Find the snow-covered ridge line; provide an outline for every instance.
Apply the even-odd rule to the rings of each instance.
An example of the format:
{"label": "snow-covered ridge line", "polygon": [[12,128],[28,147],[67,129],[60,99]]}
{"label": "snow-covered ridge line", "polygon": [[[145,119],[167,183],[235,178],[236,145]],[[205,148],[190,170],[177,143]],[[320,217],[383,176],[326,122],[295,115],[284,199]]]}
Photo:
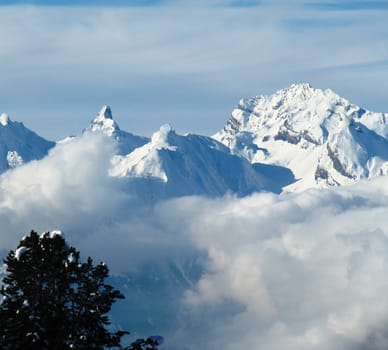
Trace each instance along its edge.
{"label": "snow-covered ridge line", "polygon": [[55,146],[55,142],[46,140],[24,126],[23,123],[12,121],[8,114],[4,113],[0,115],[0,173],[13,168],[20,166],[29,161],[41,159],[47,155],[49,150]]}
{"label": "snow-covered ridge line", "polygon": [[[192,194],[219,195],[229,191],[243,195],[262,190],[278,192],[283,191],[300,191],[309,188],[351,184],[359,181],[388,173],[388,114],[370,112],[351,103],[330,90],[315,89],[308,84],[294,84],[271,95],[265,95],[240,100],[223,129],[211,138],[199,135],[179,135],[169,125],[164,125],[149,138],[140,136],[121,130],[115,121],[110,107],[105,104],[83,133],[100,133],[116,141],[117,151],[107,172],[112,176],[124,179],[128,185],[126,190],[149,193],[150,198]],[[0,173],[20,166],[32,160],[44,158],[55,143],[45,140],[26,128],[22,123],[13,122],[5,113],[0,118]],[[56,144],[64,145],[74,138]]]}
{"label": "snow-covered ridge line", "polygon": [[232,152],[246,158],[253,163],[259,162],[284,166],[290,169],[299,181],[289,186],[287,191],[298,191],[313,187],[325,187],[335,185],[345,185],[364,179],[388,173],[388,114],[370,112],[351,103],[329,89],[323,90],[313,88],[308,84],[295,84],[272,95],[259,96],[241,100],[233,111],[229,120],[222,130],[212,136],[232,149]]}
{"label": "snow-covered ridge line", "polygon": [[100,132],[110,137],[112,137],[118,142],[118,146],[119,154],[123,155],[131,152],[135,149],[145,144],[149,141],[149,138],[141,136],[135,135],[131,133],[121,130],[117,123],[114,121],[112,113],[111,107],[105,104],[101,109],[97,115],[91,122],[88,128],[83,131],[86,132]]}

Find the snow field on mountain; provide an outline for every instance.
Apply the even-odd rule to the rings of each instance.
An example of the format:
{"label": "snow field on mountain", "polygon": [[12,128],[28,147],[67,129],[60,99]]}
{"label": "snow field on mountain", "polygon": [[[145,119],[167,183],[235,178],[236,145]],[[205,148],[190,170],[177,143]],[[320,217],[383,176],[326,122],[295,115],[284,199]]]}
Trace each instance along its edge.
{"label": "snow field on mountain", "polygon": [[[281,349],[385,349],[387,345],[388,309],[388,281],[386,277],[388,258],[388,179],[384,176],[355,185],[324,190],[311,189],[302,193],[277,195],[268,193],[258,193],[241,199],[230,195],[211,199],[204,197],[186,197],[145,205],[140,197],[125,195],[121,182],[107,174],[106,170],[115,152],[115,144],[111,139],[98,134],[86,134],[80,138],[58,145],[41,161],[27,163],[0,176],[0,236],[3,251],[13,248],[22,236],[32,228],[42,231],[60,228],[70,243],[75,245],[82,253],[106,262],[120,288],[133,297],[119,303],[113,312],[113,319],[120,319],[120,325],[136,333],[136,322],[144,325],[143,332],[159,330],[166,338],[166,348],[173,349]],[[189,271],[184,258],[198,256],[204,259],[198,278],[178,279]],[[145,291],[140,300],[145,304],[132,305],[134,290]],[[182,269],[182,273],[172,273],[165,261],[175,261],[175,269]],[[147,277],[144,266],[154,265],[153,279]],[[126,289],[129,276],[143,276],[143,280],[130,278],[132,288]],[[176,294],[165,292],[175,287]]]}
{"label": "snow field on mountain", "polygon": [[149,139],[145,137],[135,135],[131,133],[121,130],[117,123],[113,119],[112,112],[110,106],[104,105],[101,109],[97,115],[91,122],[88,128],[83,131],[86,132],[100,132],[108,136],[113,138],[117,141],[118,145],[117,153],[121,155],[130,153],[135,149],[143,145],[149,141]]}
{"label": "snow field on mountain", "polygon": [[127,295],[127,299],[116,304],[112,311],[113,325],[129,330],[136,335],[162,334],[166,340],[166,348],[173,350],[253,349],[384,350],[388,347],[388,281],[386,277],[388,266],[388,177],[388,152],[386,114],[368,112],[348,102],[329,90],[322,91],[305,84],[297,84],[274,94],[241,101],[224,129],[214,137],[223,143],[209,137],[189,134],[181,135],[165,124],[148,139],[120,130],[108,106],[104,106],[81,136],[57,143],[42,160],[37,152],[27,159],[15,147],[29,135],[37,136],[3,114],[0,118],[0,132],[8,148],[5,154],[7,172],[0,174],[0,230],[1,252],[3,256],[31,229],[42,232],[60,228],[70,243],[79,249],[84,257],[90,255],[97,261],[105,261],[111,269],[112,283]]}
{"label": "snow field on mountain", "polygon": [[26,162],[37,159],[40,159],[47,155],[49,149],[55,146],[54,142],[46,140],[27,128],[21,123],[12,121],[7,114],[4,113],[0,115],[0,173],[12,168],[19,166]]}
{"label": "snow field on mountain", "polygon": [[336,185],[348,185],[365,178],[370,178],[386,173],[388,158],[388,141],[386,137],[388,133],[387,114],[370,112],[350,103],[329,89],[325,90],[315,89],[307,84],[295,84],[268,96],[261,96],[241,100],[223,129],[213,137],[231,148],[233,152],[247,158],[251,163],[259,162],[287,167],[292,171],[298,181],[283,189],[288,192],[302,191],[308,188],[316,187],[320,188]]}
{"label": "snow field on mountain", "polygon": [[173,151],[177,149],[168,145],[167,137],[169,132],[171,131],[170,127],[166,125],[161,127],[160,131],[153,134],[151,141],[143,146],[136,149],[131,153],[125,156],[117,156],[112,159],[112,167],[109,172],[111,176],[123,177],[127,176],[136,177],[151,177],[159,179],[164,182],[168,181],[167,174],[163,171],[161,161],[157,151],[163,148]]}
{"label": "snow field on mountain", "polygon": [[[153,134],[150,141],[127,155],[117,155],[112,158],[112,165],[108,172],[112,176],[122,178],[127,185],[126,190],[130,193],[142,194],[145,200],[151,201],[188,195],[201,195],[216,196],[231,192],[243,196],[259,190],[269,190],[280,192],[282,186],[270,178],[263,168],[259,171],[243,158],[231,154],[230,149],[211,138],[194,134],[179,135],[168,125],[164,125]],[[271,169],[274,173],[283,171],[273,166]],[[291,179],[283,181],[290,183]]]}
{"label": "snow field on mountain", "polygon": [[[283,192],[296,192],[316,187],[320,188],[357,183],[359,180],[388,174],[388,126],[386,114],[369,112],[347,101],[330,90],[313,89],[309,84],[295,84],[268,96],[261,96],[241,100],[223,129],[211,138],[192,134],[180,135],[167,125],[162,126],[150,139],[121,130],[114,120],[109,106],[104,106],[83,133],[100,133],[116,141],[116,148],[108,171],[111,176],[121,178],[127,194],[142,194],[146,202],[186,195],[201,195],[218,196],[229,192],[244,196],[258,191]],[[20,166],[29,161],[42,158],[54,144],[41,138],[21,124],[13,122],[3,113],[0,126],[0,172]]]}

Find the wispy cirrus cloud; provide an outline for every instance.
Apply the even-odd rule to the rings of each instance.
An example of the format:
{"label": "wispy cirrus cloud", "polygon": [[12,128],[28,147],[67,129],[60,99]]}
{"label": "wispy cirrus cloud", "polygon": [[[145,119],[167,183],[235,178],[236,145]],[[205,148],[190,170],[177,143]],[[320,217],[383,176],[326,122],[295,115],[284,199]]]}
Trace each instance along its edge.
{"label": "wispy cirrus cloud", "polygon": [[[257,1],[240,2],[219,0],[213,1],[128,2],[131,6],[74,6],[69,3],[61,7],[51,6],[2,6],[0,16],[0,50],[2,83],[0,87],[0,103],[1,109],[47,137],[58,138],[81,132],[102,104],[111,104],[120,127],[133,132],[149,135],[163,123],[170,122],[177,130],[211,134],[222,127],[233,107],[241,97],[270,93],[296,82],[308,82],[319,88],[330,88],[363,107],[379,111],[386,111],[387,67],[373,63],[387,60],[387,32],[385,11],[336,11],[307,5],[301,1]],[[355,83],[360,75],[363,84]]]}
{"label": "wispy cirrus cloud", "polygon": [[330,1],[318,1],[306,6],[311,6],[320,9],[328,10],[347,11],[351,11],[356,10],[360,11],[365,10],[377,10],[388,9],[388,4],[385,0],[376,1],[354,0],[334,0]]}
{"label": "wispy cirrus cloud", "polygon": [[114,7],[118,6],[123,7],[138,7],[157,6],[163,4],[167,2],[167,0],[3,0],[0,5],[27,5],[50,6],[65,6],[69,7],[76,6],[87,6],[98,7],[103,6]]}

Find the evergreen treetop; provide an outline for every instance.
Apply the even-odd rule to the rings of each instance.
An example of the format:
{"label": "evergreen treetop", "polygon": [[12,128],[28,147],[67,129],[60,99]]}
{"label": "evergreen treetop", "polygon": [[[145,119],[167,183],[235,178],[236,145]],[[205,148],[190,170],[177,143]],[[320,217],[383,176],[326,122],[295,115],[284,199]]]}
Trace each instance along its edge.
{"label": "evergreen treetop", "polygon": [[121,348],[120,343],[121,337],[128,332],[121,331],[115,332],[108,331],[106,327],[110,324],[107,314],[115,300],[124,298],[121,293],[105,282],[108,275],[108,267],[103,263],[95,265],[90,257],[85,262],[81,262],[79,252],[73,247],[68,246],[59,231],[47,232],[39,236],[36,232],[31,231],[30,235],[23,238],[15,251],[10,251],[8,255],[4,261],[6,265],[6,273],[0,293],[3,297],[0,306],[0,348],[6,350],[28,349],[32,350],[93,349],[102,350],[106,348]]}

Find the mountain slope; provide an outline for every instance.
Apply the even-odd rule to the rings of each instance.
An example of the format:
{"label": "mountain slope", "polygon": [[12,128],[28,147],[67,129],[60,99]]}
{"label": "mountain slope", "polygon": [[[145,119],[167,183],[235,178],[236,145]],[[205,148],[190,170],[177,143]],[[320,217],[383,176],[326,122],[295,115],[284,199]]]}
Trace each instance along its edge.
{"label": "mountain slope", "polygon": [[[186,135],[178,135],[168,125],[164,125],[152,137],[150,142],[136,149],[127,155],[123,156],[117,155],[112,161],[113,166],[110,171],[111,176],[126,178],[129,189],[146,198],[162,198],[189,195],[201,195],[215,196],[231,192],[241,195],[246,195],[259,190],[270,190],[276,192],[280,192],[280,187],[269,178],[257,171],[249,162],[242,158],[231,154],[229,149],[212,138],[190,134]],[[272,171],[283,171],[283,169],[273,167]]]}
{"label": "mountain slope", "polygon": [[108,136],[115,138],[117,141],[119,146],[118,149],[120,155],[124,155],[130,153],[135,149],[147,143],[149,139],[145,137],[135,135],[131,133],[121,130],[115,121],[114,121],[110,106],[104,105],[96,117],[92,121],[90,125],[86,130],[93,132],[102,132]]}
{"label": "mountain slope", "polygon": [[47,155],[49,149],[55,146],[55,142],[46,140],[27,128],[21,123],[12,121],[7,114],[0,114],[0,174],[8,169],[14,168],[32,160],[40,159]]}
{"label": "mountain slope", "polygon": [[334,185],[344,185],[354,183],[360,180],[388,173],[388,114],[369,112],[347,101],[330,90],[313,89],[309,84],[295,84],[290,87],[279,91],[270,96],[261,96],[241,100],[223,129],[212,137],[231,148],[233,153],[243,156],[253,163],[260,162],[288,167],[299,181],[287,187],[287,191],[298,191],[313,187],[326,187]]}

